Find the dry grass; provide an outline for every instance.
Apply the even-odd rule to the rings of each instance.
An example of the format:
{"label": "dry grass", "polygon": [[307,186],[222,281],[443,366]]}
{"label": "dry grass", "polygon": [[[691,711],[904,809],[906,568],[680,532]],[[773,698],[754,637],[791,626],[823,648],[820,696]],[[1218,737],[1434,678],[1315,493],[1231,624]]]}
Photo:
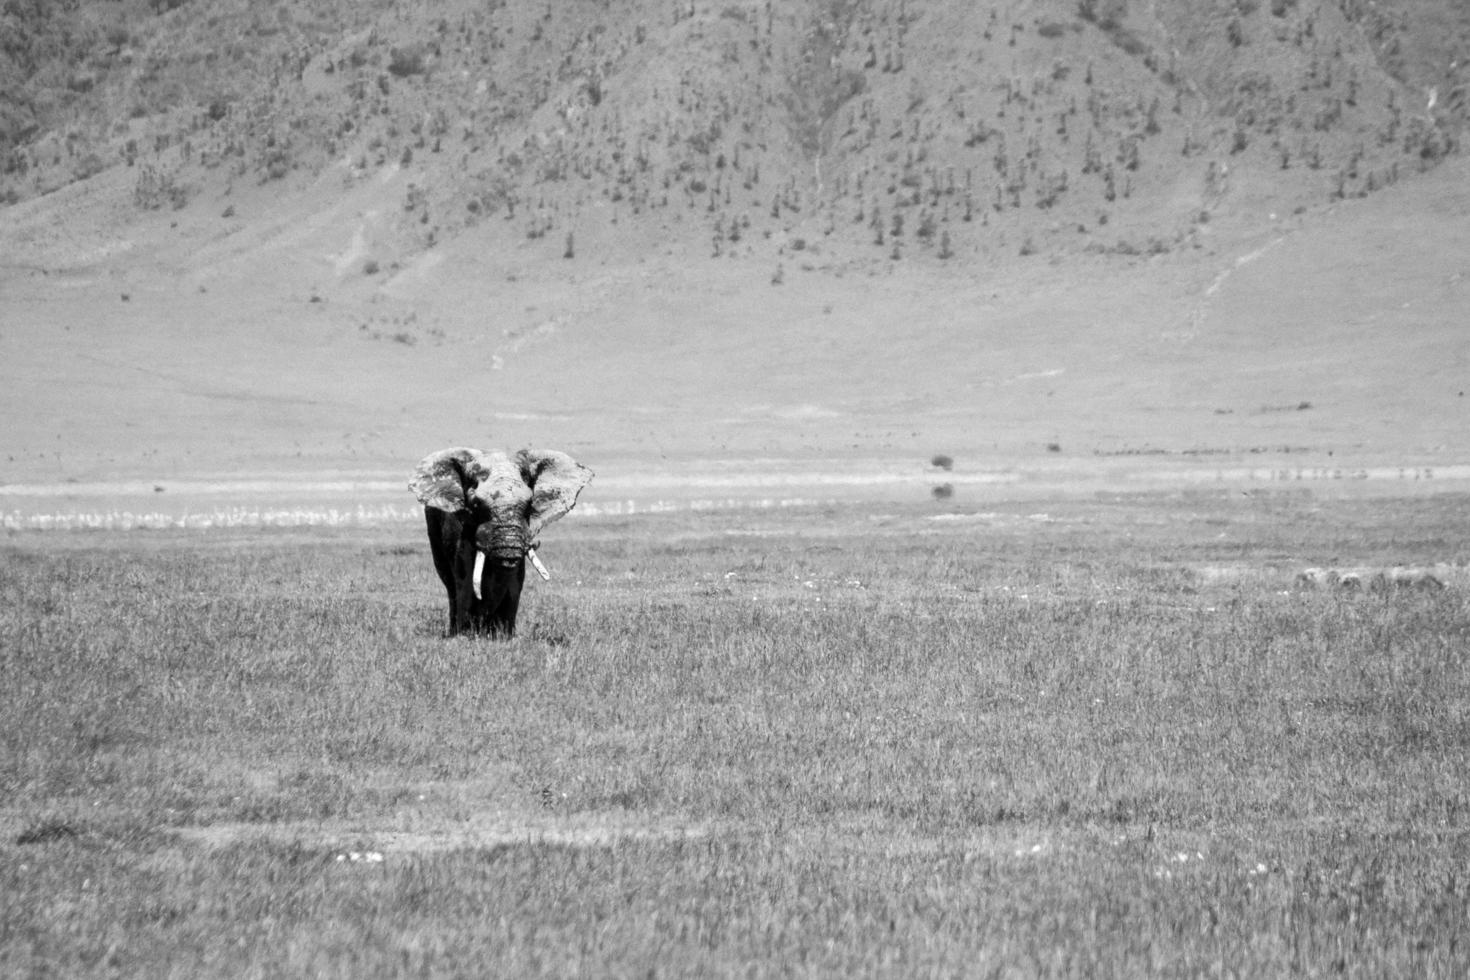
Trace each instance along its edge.
{"label": "dry grass", "polygon": [[0,738],[0,973],[68,976],[851,974],[1183,975],[1223,968],[1249,975],[1461,975],[1466,966],[1467,797],[1462,775],[1470,725],[1464,585],[1434,595],[1364,596],[1289,591],[1295,565],[1332,560],[1431,562],[1464,556],[1464,501],[1446,498],[1376,504],[1141,498],[1009,509],[938,523],[917,512],[658,517],[583,522],[553,545],[558,581],[529,595],[521,639],[505,644],[440,638],[442,611],[425,550],[397,531],[368,542],[337,530],[19,536],[0,567]]}

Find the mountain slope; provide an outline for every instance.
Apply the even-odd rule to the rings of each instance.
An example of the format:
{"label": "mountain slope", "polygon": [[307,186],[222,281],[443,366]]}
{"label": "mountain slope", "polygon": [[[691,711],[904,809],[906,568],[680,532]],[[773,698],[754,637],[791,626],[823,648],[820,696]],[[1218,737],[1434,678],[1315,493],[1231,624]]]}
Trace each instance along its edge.
{"label": "mountain slope", "polygon": [[[227,212],[234,196],[264,184],[274,199],[304,194],[320,179],[343,189],[398,174],[373,231],[379,269],[489,227],[500,245],[535,245],[549,259],[580,252],[608,259],[657,251],[660,245],[717,255],[775,256],[813,250],[841,261],[970,260],[1029,252],[1155,252],[1192,243],[1202,221],[1248,221],[1374,191],[1435,162],[1453,146],[1466,109],[1458,68],[1443,67],[1433,107],[1418,86],[1436,74],[1429,61],[1465,53],[1470,14],[1448,0],[1402,0],[1396,4],[1244,2],[1174,5],[1100,0],[994,4],[860,0],[702,4],[624,0],[566,5],[513,2],[245,4],[240,0],[118,6],[112,23],[92,5],[74,8],[73,46],[47,61],[58,13],[23,44],[31,76],[71,95],[70,123],[51,129],[10,125],[4,192],[16,200],[113,169],[126,170],[118,195],[136,210]],[[42,112],[12,100],[11,115]]]}
{"label": "mountain slope", "polygon": [[[0,222],[2,476],[9,483],[360,470],[392,475],[436,445],[541,443],[589,455],[610,493],[656,468],[803,472],[955,456],[960,471],[1126,482],[1128,467],[1447,465],[1467,457],[1464,376],[1466,160],[1449,150],[1459,125],[1453,87],[1439,89],[1434,107],[1400,79],[1436,77],[1404,53],[1434,3],[1400,5],[1415,16],[1384,34],[1374,25],[1385,4],[903,3],[693,4],[613,0],[586,4],[185,4],[129,22],[129,54],[78,94],[75,148],[110,147],[118,162],[38,195],[68,156],[54,130],[20,145],[28,167],[7,179],[25,191]],[[88,130],[86,98],[155,110]],[[1435,51],[1458,50],[1447,27]]]}

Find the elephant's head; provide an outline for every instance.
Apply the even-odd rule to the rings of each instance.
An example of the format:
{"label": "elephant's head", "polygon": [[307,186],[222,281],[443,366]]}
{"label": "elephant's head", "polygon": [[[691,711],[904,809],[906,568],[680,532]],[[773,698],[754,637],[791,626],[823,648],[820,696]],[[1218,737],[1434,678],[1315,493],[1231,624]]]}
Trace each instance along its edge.
{"label": "elephant's head", "polygon": [[476,551],[474,577],[477,595],[486,558],[503,566],[517,565],[535,545],[540,531],[573,509],[579,493],[593,477],[593,472],[564,453],[551,450],[523,449],[513,453],[456,447],[430,454],[419,463],[408,486],[425,506],[458,516],[472,532]]}

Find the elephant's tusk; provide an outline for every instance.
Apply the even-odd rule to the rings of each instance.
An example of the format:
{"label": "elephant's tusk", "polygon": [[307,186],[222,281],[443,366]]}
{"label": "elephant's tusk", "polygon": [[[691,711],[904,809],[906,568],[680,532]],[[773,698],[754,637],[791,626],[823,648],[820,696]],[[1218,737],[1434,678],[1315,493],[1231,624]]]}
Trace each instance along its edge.
{"label": "elephant's tusk", "polygon": [[549,581],[550,575],[548,571],[542,563],[533,548],[528,548],[526,554],[532,565],[543,580],[544,581]]}
{"label": "elephant's tusk", "polygon": [[485,552],[477,549],[473,569],[473,589],[476,600],[482,599],[482,586],[481,588],[483,570],[486,558]]}

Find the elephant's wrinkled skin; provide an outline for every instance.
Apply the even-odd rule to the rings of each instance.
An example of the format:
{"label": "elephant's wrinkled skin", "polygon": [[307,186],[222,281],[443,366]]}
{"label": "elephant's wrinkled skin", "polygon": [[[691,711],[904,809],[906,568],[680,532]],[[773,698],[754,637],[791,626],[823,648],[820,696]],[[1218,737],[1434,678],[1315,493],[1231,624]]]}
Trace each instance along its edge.
{"label": "elephant's wrinkled skin", "polygon": [[434,564],[449,599],[449,635],[471,632],[509,638],[514,632],[528,551],[533,556],[540,530],[569,512],[593,473],[570,457],[557,451],[525,449],[512,453],[456,447],[427,455],[416,469],[408,486],[425,506],[426,522]]}

